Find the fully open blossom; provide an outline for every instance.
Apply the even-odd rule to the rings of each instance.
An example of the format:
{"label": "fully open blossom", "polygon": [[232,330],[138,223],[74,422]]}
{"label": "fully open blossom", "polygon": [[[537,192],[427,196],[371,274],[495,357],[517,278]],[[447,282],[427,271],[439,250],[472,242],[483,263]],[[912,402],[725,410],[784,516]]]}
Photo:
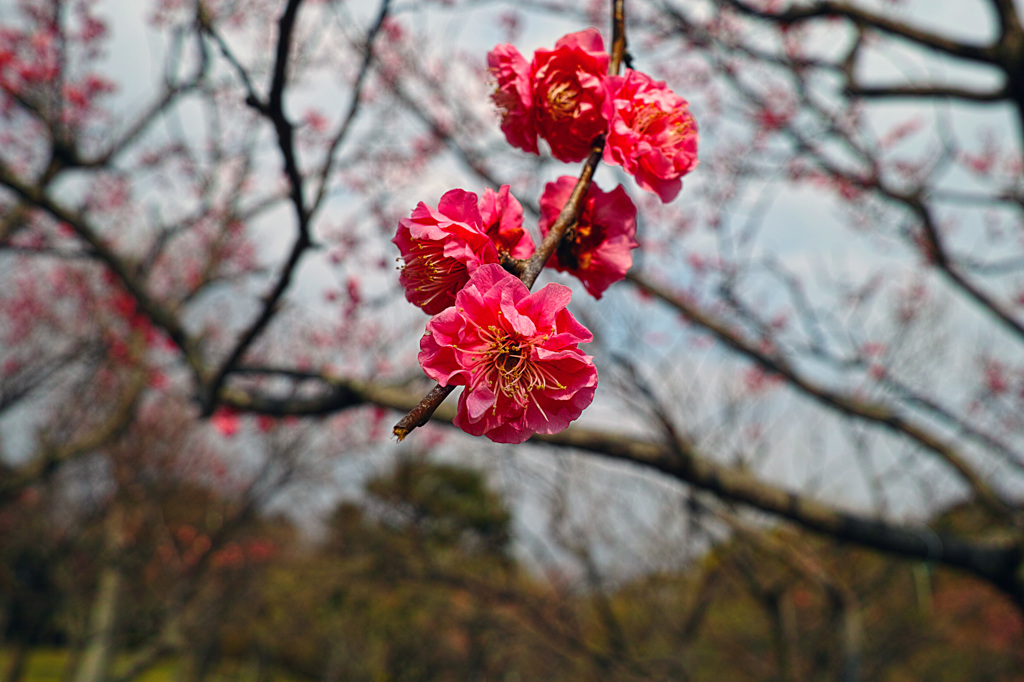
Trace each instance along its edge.
{"label": "fully open blossom", "polygon": [[576,162],[585,159],[595,138],[606,132],[607,120],[603,108],[607,93],[605,84],[610,59],[604,49],[601,37],[595,28],[565,35],[555,43],[554,50],[542,49],[536,51],[531,65],[533,100],[538,134],[547,141],[555,158],[564,162]]}
{"label": "fully open blossom", "polygon": [[538,153],[536,124],[534,118],[530,65],[514,46],[506,44],[495,47],[487,56],[489,70],[495,81],[495,88],[491,97],[501,116],[501,128],[508,142],[513,146],[534,154]]}
{"label": "fully open blossom", "polygon": [[604,114],[610,123],[603,157],[607,163],[620,165],[635,178],[639,186],[658,195],[663,202],[672,201],[682,187],[681,177],[697,166],[697,125],[688,108],[688,102],[668,89],[664,82],[655,81],[645,74],[627,69],[624,76],[608,77],[608,97],[604,105]]}
{"label": "fully open blossom", "polygon": [[[566,237],[547,264],[559,271],[567,271],[579,278],[589,293],[599,300],[608,286],[622,279],[632,264],[631,250],[639,246],[635,239],[637,209],[622,186],[606,193],[592,183],[584,198],[576,225]],[[546,235],[566,203],[576,183],[576,178],[563,176],[555,182],[548,183],[540,201],[541,215],[539,224],[542,234]]]}
{"label": "fully open blossom", "polygon": [[509,44],[498,45],[488,55],[488,67],[496,83],[492,98],[502,117],[501,128],[510,144],[531,153],[539,153],[537,142],[538,135],[547,141],[555,158],[565,162],[581,161],[588,155],[593,139],[606,132],[607,122],[604,105],[607,94],[606,81],[610,58],[596,29],[591,28],[564,36],[557,41],[554,48],[537,50],[529,64],[516,48]]}
{"label": "fully open blossom", "polygon": [[488,187],[480,198],[479,207],[485,231],[491,239],[498,251],[514,258],[525,259],[533,254],[535,246],[530,234],[523,226],[523,209],[519,201],[511,194],[509,185],[504,185],[496,192]]}
{"label": "fully open blossom", "polygon": [[476,194],[456,188],[444,194],[435,210],[421,201],[413,211],[410,218],[402,219],[393,241],[399,249],[404,262],[399,279],[405,291],[406,298],[429,314],[438,313],[452,304],[458,291],[465,285],[473,271],[483,264],[499,262],[498,251],[484,231]]}
{"label": "fully open blossom", "polygon": [[535,433],[555,433],[566,428],[593,400],[598,376],[591,357],[578,350],[578,344],[592,341],[592,334],[565,309],[572,295],[569,288],[553,283],[532,294],[522,282],[497,265],[483,265],[475,271],[464,288],[457,294],[455,304],[432,318],[421,341],[420,363],[426,374],[444,386],[463,385],[454,424],[472,435],[485,435],[495,442],[521,443]]}

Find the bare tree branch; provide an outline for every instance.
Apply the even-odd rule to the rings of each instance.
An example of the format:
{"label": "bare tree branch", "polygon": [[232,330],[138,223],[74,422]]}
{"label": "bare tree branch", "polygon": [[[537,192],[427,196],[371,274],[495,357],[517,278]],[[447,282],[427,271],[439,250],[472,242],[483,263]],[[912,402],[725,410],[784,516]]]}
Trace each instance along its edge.
{"label": "bare tree branch", "polygon": [[783,358],[763,352],[756,344],[745,339],[727,325],[683,298],[662,287],[648,281],[638,274],[630,273],[626,278],[647,293],[666,303],[684,315],[689,321],[710,332],[721,341],[771,373],[784,377],[792,387],[827,406],[840,412],[884,426],[905,436],[934,454],[960,474],[980,500],[1000,515],[1007,516],[1013,514],[1011,506],[996,493],[952,445],[884,405],[870,403],[847,396],[818,384],[801,375]]}
{"label": "bare tree branch", "polygon": [[859,97],[872,99],[895,98],[941,98],[961,100],[970,102],[987,103],[1007,100],[1011,97],[1004,87],[997,90],[981,90],[937,84],[902,85],[886,86],[871,86],[856,84],[850,84],[845,90],[845,94],[854,97]]}
{"label": "bare tree branch", "polygon": [[303,0],[290,0],[279,20],[279,30],[275,62],[267,103],[258,109],[273,123],[278,139],[278,146],[283,159],[284,171],[289,183],[289,193],[295,213],[297,236],[272,288],[264,297],[260,313],[240,335],[232,350],[202,389],[201,403],[204,415],[209,416],[215,409],[220,391],[228,375],[236,366],[250,347],[269,324],[276,313],[281,300],[291,281],[301,259],[312,244],[310,232],[310,212],[306,205],[304,194],[304,182],[297,162],[294,141],[294,127],[284,113],[284,91],[287,80],[288,64],[297,14]]}
{"label": "bare tree branch", "polygon": [[994,64],[998,62],[996,51],[990,46],[969,44],[948,38],[845,2],[828,0],[805,6],[797,6],[781,12],[762,11],[741,0],[721,0],[727,5],[743,14],[787,26],[825,18],[845,18],[859,26],[876,29],[881,32],[904,39],[935,51],[971,61]]}

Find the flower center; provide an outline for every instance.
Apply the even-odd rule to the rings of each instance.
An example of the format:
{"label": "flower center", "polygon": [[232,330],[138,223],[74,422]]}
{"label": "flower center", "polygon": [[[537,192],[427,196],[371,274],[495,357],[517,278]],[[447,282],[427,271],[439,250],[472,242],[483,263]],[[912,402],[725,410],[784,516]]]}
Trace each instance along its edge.
{"label": "flower center", "polygon": [[592,221],[592,213],[588,202],[586,202],[576,225],[572,227],[564,239],[560,242],[556,253],[561,264],[571,270],[586,270],[590,268],[595,251],[605,239],[605,229],[600,225],[595,225]]}
{"label": "flower center", "polygon": [[662,120],[667,115],[661,108],[653,104],[648,103],[641,106],[634,110],[633,123],[632,128],[639,134],[645,134],[653,126]]}
{"label": "flower center", "polygon": [[678,144],[692,134],[692,121],[690,117],[684,115],[676,118],[668,128],[668,136],[670,144],[674,145]]}
{"label": "flower center", "polygon": [[[480,337],[485,346],[471,353],[478,358],[474,366],[474,380],[469,388],[473,388],[483,382],[498,396],[503,396],[524,407],[531,400],[544,413],[533,393],[537,390],[566,388],[541,364],[530,358],[537,341],[524,339],[492,324],[486,328],[479,328]],[[496,401],[493,410],[498,410]]]}
{"label": "flower center", "polygon": [[430,241],[417,241],[412,248],[412,254],[405,258],[405,263],[402,267],[403,274],[410,280],[414,290],[427,296],[419,304],[421,308],[440,296],[458,291],[468,279],[466,264],[443,254],[443,243]]}
{"label": "flower center", "polygon": [[496,84],[491,96],[491,98],[502,117],[502,121],[506,121],[519,106],[519,99],[516,93],[501,88],[500,84]]}
{"label": "flower center", "polygon": [[573,116],[576,111],[580,94],[580,90],[576,85],[569,81],[562,81],[550,87],[547,93],[547,100],[552,116],[555,120],[559,120]]}

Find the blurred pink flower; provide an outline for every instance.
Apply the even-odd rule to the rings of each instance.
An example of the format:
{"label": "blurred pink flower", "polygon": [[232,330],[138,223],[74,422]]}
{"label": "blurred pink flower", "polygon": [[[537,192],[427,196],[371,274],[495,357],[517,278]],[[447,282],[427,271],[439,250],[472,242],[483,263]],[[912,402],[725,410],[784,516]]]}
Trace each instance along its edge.
{"label": "blurred pink flower", "polygon": [[593,400],[598,376],[591,357],[579,350],[576,345],[592,341],[592,334],[566,310],[572,290],[552,283],[532,294],[520,280],[494,264],[479,267],[456,297],[456,304],[430,319],[421,342],[420,363],[427,375],[441,384],[466,386],[460,397],[455,425],[473,435],[484,435],[498,443],[521,443],[536,433],[556,433],[566,428]]}
{"label": "blurred pink flower", "polygon": [[455,189],[443,194],[436,210],[420,202],[413,211],[410,218],[402,219],[393,241],[399,249],[404,264],[399,277],[407,300],[419,306],[428,314],[436,314],[454,303],[456,294],[468,280],[471,273],[482,264],[498,262],[498,253],[484,230],[476,194],[460,189]]}
{"label": "blurred pink flower", "polygon": [[[604,192],[595,184],[591,184],[585,197],[575,227],[566,236],[547,265],[561,272],[568,272],[579,278],[589,293],[599,300],[609,285],[622,279],[632,264],[631,250],[639,246],[635,239],[636,225],[636,208],[621,184],[610,192]],[[546,235],[567,201],[576,183],[576,178],[564,175],[555,182],[548,183],[540,201],[541,215],[539,224],[542,235]]]}
{"label": "blurred pink flower", "polygon": [[538,154],[537,133],[533,109],[530,65],[514,46],[506,44],[495,47],[488,55],[488,68],[497,83],[491,97],[502,118],[501,127],[510,145],[531,153]]}
{"label": "blurred pink flower", "polygon": [[619,165],[635,178],[640,187],[656,194],[664,203],[674,199],[682,187],[681,177],[697,166],[697,149],[698,137],[697,124],[689,111],[687,102],[667,88],[664,82],[655,81],[645,74],[627,69],[625,76],[608,77],[608,96],[604,106],[604,114],[610,123],[603,157],[608,164]]}
{"label": "blurred pink flower", "polygon": [[532,238],[528,231],[523,228],[523,209],[519,201],[511,194],[509,185],[504,185],[496,192],[489,188],[484,191],[479,204],[484,229],[500,253],[505,253],[514,258],[525,259],[533,254],[535,246]]}
{"label": "blurred pink flower", "polygon": [[214,412],[210,419],[210,421],[216,430],[226,437],[233,437],[238,431],[240,423],[238,412],[234,409],[229,407],[219,407]]}
{"label": "blurred pink flower", "polygon": [[556,42],[554,50],[542,49],[536,51],[531,66],[533,100],[538,134],[547,141],[555,158],[564,162],[577,162],[586,158],[596,137],[607,131],[607,114],[603,112],[606,95],[606,81],[610,58],[604,49],[601,37],[596,29],[591,28],[564,36]]}

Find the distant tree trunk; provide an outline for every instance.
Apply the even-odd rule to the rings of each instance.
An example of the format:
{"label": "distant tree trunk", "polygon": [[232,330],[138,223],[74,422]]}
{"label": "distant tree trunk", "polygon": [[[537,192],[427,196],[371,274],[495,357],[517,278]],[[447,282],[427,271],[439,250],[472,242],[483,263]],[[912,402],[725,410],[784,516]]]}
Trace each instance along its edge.
{"label": "distant tree trunk", "polygon": [[255,682],[269,682],[271,678],[270,667],[266,659],[266,655],[262,648],[257,647],[251,657],[251,663],[250,678]]}
{"label": "distant tree trunk", "polygon": [[860,682],[860,664],[862,655],[863,627],[859,605],[852,599],[843,602],[840,616],[842,623],[843,639],[843,663],[839,678],[840,682]]}
{"label": "distant tree trunk", "polygon": [[341,678],[341,672],[343,668],[344,655],[341,646],[337,644],[331,647],[331,648],[325,668],[322,682],[338,682]]}
{"label": "distant tree trunk", "polygon": [[27,642],[23,641],[13,641],[9,653],[10,657],[5,675],[2,679],[6,682],[19,682],[24,675],[30,647]]}
{"label": "distant tree trunk", "polygon": [[90,613],[82,660],[75,673],[74,682],[102,682],[107,679],[115,648],[114,638],[124,580],[121,558],[124,542],[124,511],[120,501],[114,500],[106,525],[106,547],[108,559],[100,575],[97,591]]}
{"label": "distant tree trunk", "polygon": [[201,682],[207,678],[216,660],[218,653],[216,643],[212,641],[194,645],[187,650],[182,657],[177,677],[182,682]]}

